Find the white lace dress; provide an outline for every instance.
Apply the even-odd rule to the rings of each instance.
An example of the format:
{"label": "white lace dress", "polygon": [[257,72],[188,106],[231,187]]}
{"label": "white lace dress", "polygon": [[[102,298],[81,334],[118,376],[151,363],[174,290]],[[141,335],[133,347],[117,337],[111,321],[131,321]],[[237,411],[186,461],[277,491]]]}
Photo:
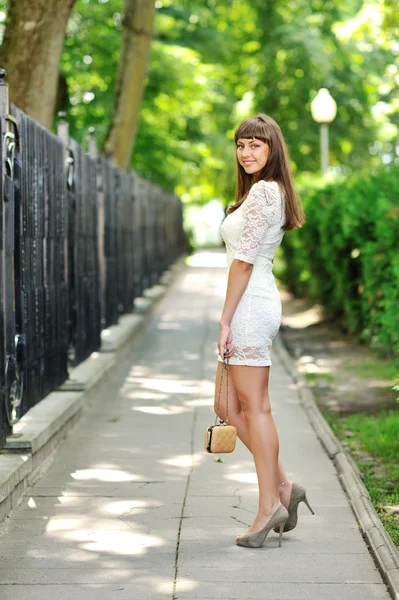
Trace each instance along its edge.
{"label": "white lace dress", "polygon": [[[274,255],[283,238],[284,232],[281,228],[285,221],[283,195],[278,183],[261,180],[252,186],[247,197],[240,207],[226,217],[221,225],[221,235],[226,245],[228,272],[234,258],[254,264],[248,284],[236,308],[231,323],[232,340],[235,347],[229,362],[230,365],[271,366],[270,354],[272,342],[278,331],[281,323],[281,300],[272,271]],[[218,362],[223,360],[218,353]]]}

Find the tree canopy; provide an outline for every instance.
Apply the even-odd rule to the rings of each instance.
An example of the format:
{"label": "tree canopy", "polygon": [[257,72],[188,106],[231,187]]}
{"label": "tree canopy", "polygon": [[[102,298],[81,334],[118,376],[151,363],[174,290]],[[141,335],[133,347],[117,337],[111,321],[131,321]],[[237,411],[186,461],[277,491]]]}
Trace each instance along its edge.
{"label": "tree canopy", "polygon": [[[175,0],[155,0],[156,14],[144,95],[131,165],[145,176],[178,193],[184,201],[205,202],[214,197],[231,201],[234,187],[234,129],[242,119],[257,112],[267,112],[278,122],[286,139],[295,174],[314,173],[319,167],[319,127],[311,118],[310,104],[320,87],[328,87],[338,106],[337,116],[330,128],[330,163],[343,171],[367,169],[388,158],[397,142],[399,122],[399,68],[398,19],[393,0],[345,0],[292,0],[285,2],[274,0]],[[57,109],[67,109],[71,134],[84,144],[88,128],[93,125],[101,148],[112,117],[123,17],[123,0],[77,0],[68,24],[60,67],[60,80]]]}

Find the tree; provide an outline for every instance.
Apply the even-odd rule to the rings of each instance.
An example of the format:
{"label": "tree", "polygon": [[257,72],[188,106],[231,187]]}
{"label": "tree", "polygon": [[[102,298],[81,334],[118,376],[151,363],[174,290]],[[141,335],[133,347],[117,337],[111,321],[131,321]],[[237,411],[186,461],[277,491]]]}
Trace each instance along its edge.
{"label": "tree", "polygon": [[113,158],[116,164],[126,168],[129,164],[136,132],[147,70],[155,10],[154,0],[125,0],[123,24],[123,32],[118,77],[116,87],[114,109],[112,118],[103,149],[105,155]]}
{"label": "tree", "polygon": [[[399,61],[395,46],[398,35],[389,19],[384,36],[379,31],[379,10],[384,11],[384,5],[352,0],[343,3],[338,0],[293,0],[289,6],[279,0],[157,0],[148,71],[131,165],[144,176],[179,194],[185,202],[205,203],[216,196],[230,202],[234,194],[234,146],[232,139],[235,126],[244,118],[259,111],[271,114],[281,126],[289,147],[296,175],[319,171],[319,129],[310,114],[310,103],[320,87],[329,87],[338,104],[338,115],[330,129],[330,164],[353,170],[380,165],[381,157],[369,151],[369,142],[391,140],[393,128],[399,124],[397,73]],[[61,68],[69,89],[68,114],[71,134],[84,144],[88,126],[94,126],[101,147],[112,116],[123,18],[123,0],[78,0],[68,26]]]}
{"label": "tree", "polygon": [[[173,190],[187,201],[205,202],[214,197],[232,197],[234,184],[234,145],[232,141],[232,128],[236,121],[235,106],[245,90],[254,84],[253,62],[254,42],[246,44],[254,29],[254,15],[249,0],[234,0],[230,3],[214,3],[210,0],[180,0],[173,2],[158,1],[150,54],[149,67],[131,165],[146,178],[159,182],[166,189]],[[68,83],[70,105],[62,107],[67,109],[71,135],[84,144],[88,126],[94,126],[99,145],[103,145],[113,110],[115,82],[119,59],[119,50],[123,19],[121,0],[93,0],[89,3],[79,0],[69,22],[60,71]]]}
{"label": "tree", "polygon": [[[344,3],[339,0],[291,0],[290,5],[274,0],[254,0],[261,32],[261,50],[259,58],[259,79],[254,92],[253,109],[271,114],[281,126],[297,172],[313,172],[319,169],[319,127],[311,118],[310,104],[320,87],[328,87],[338,106],[337,117],[330,128],[330,162],[334,165],[340,165],[347,171],[355,171],[380,162],[379,157],[373,158],[369,151],[369,146],[383,134],[375,114],[375,107],[385,92],[380,92],[388,76],[383,73],[394,59],[389,47],[383,43],[379,25],[384,12],[384,4],[358,0],[348,0]],[[391,76],[398,70],[394,66]]]}
{"label": "tree", "polygon": [[0,66],[7,70],[7,79],[10,89],[10,100],[21,109],[47,128],[51,128],[56,99],[59,74],[59,64],[64,43],[65,31],[70,13],[76,0],[9,0],[7,20],[5,27],[3,42],[0,48]]}

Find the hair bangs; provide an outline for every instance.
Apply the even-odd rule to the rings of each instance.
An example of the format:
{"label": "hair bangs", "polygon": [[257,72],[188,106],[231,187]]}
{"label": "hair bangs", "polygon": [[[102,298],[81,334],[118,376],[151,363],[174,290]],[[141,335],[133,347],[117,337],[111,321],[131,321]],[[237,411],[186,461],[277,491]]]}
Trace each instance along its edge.
{"label": "hair bangs", "polygon": [[261,140],[264,142],[269,142],[270,138],[268,131],[267,125],[261,121],[252,117],[250,117],[242,122],[235,131],[235,142],[237,143],[238,139],[249,139],[256,138]]}

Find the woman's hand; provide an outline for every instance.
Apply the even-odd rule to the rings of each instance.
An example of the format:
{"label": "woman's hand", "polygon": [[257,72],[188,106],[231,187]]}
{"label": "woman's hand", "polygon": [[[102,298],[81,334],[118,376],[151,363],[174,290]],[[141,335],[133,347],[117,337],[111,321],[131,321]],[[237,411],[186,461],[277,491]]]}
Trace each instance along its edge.
{"label": "woman's hand", "polygon": [[229,359],[232,355],[234,350],[234,345],[232,342],[232,336],[230,326],[226,325],[220,325],[220,331],[218,343],[218,351],[221,358],[223,359],[228,357]]}

